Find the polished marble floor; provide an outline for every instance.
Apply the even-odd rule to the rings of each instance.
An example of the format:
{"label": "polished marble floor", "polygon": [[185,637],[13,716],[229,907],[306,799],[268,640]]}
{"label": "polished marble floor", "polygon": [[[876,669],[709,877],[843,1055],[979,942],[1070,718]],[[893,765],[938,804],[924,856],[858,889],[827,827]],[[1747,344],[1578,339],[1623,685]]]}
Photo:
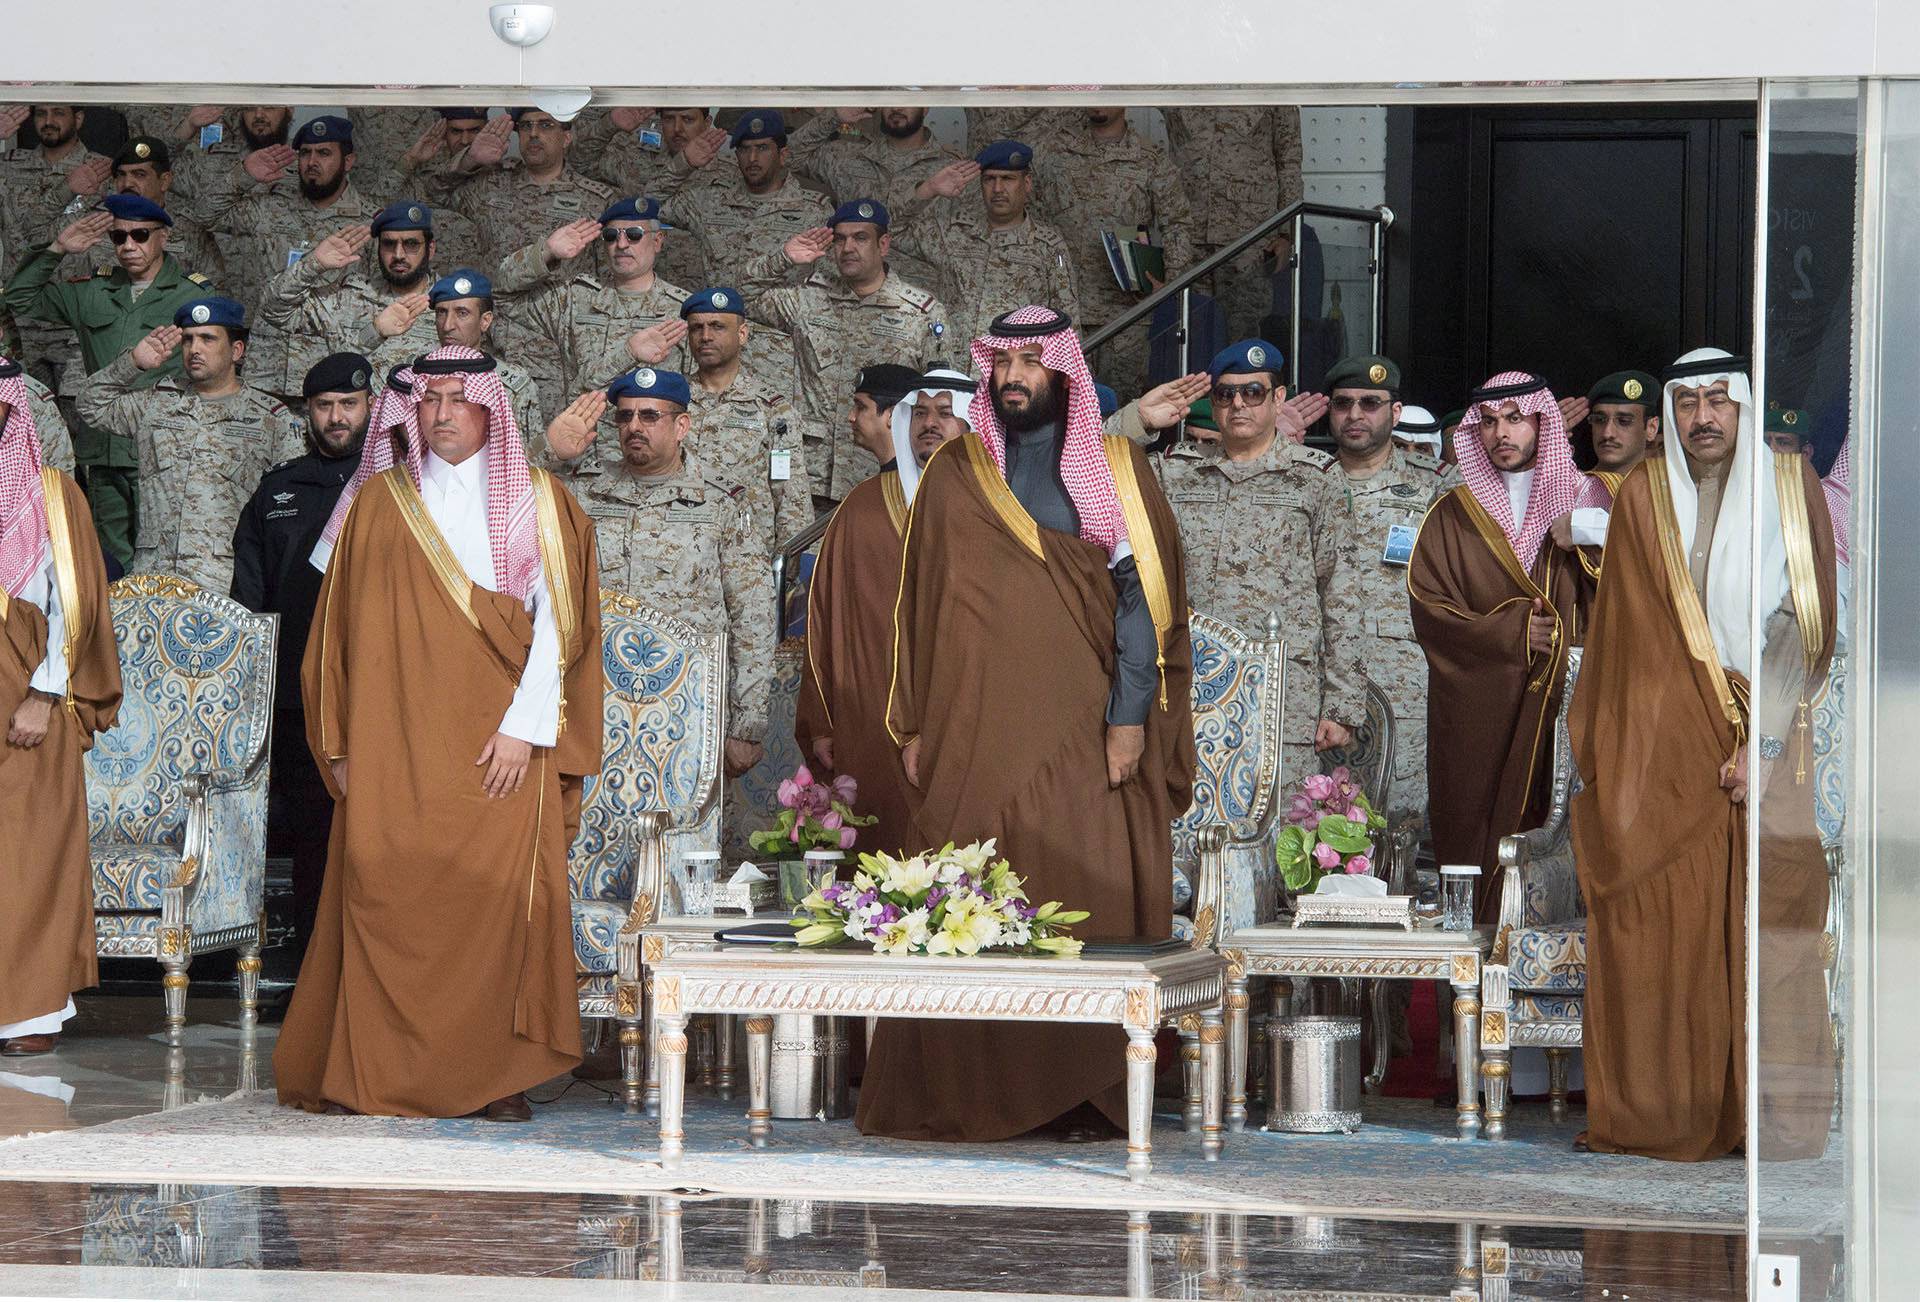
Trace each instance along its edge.
{"label": "polished marble floor", "polygon": [[[0,1297],[524,1297],[723,1298],[743,1295],[827,1298],[878,1288],[940,1296],[1241,1297],[1618,1298],[1699,1302],[1744,1296],[1744,1244],[1738,1234],[1439,1222],[1387,1215],[1371,1219],[726,1197],[464,1192],[230,1184],[191,1186],[95,1182],[0,1182]],[[88,997],[56,1057],[0,1062],[0,1137],[82,1127],[269,1086],[273,1027],[242,1035],[230,999],[194,999],[185,1053],[160,1040],[158,999]],[[1824,1297],[1827,1290],[1808,1280],[1801,1297]]]}

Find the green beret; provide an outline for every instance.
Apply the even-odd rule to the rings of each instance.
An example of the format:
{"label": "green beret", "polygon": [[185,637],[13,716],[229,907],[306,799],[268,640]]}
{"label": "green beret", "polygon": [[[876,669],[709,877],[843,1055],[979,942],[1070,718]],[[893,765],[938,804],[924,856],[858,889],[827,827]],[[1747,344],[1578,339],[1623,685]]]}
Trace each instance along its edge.
{"label": "green beret", "polygon": [[1616,404],[1633,403],[1641,406],[1651,413],[1660,411],[1662,386],[1651,374],[1638,371],[1622,371],[1608,376],[1598,381],[1588,393],[1589,404],[1611,403]]}
{"label": "green beret", "polygon": [[1455,428],[1462,422],[1466,413],[1466,408],[1450,410],[1441,419],[1440,424],[1443,431]]}
{"label": "green beret", "polygon": [[1201,398],[1190,406],[1184,421],[1189,428],[1198,428],[1219,433],[1219,427],[1214,417],[1210,398]]}
{"label": "green beret", "polygon": [[1812,442],[1811,415],[1805,410],[1781,407],[1776,403],[1769,402],[1764,418],[1764,431],[1771,433],[1786,433],[1794,435],[1804,442]]}
{"label": "green beret", "polygon": [[1325,386],[1330,391],[1336,388],[1365,389],[1380,389],[1397,396],[1401,386],[1401,372],[1397,365],[1387,357],[1375,355],[1353,355],[1338,360],[1325,375]]}

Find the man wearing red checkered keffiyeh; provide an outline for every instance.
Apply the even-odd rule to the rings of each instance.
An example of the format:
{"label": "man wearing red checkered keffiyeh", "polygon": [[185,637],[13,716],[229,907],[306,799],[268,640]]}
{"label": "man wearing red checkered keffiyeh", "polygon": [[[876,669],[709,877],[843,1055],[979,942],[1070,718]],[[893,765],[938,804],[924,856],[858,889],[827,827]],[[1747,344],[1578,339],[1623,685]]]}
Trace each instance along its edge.
{"label": "man wearing red checkered keffiyeh", "polygon": [[1538,376],[1510,371],[1495,376],[1473,394],[1453,439],[1463,483],[1437,502],[1421,526],[1407,572],[1413,625],[1429,667],[1428,755],[1432,841],[1440,863],[1479,866],[1476,914],[1489,921],[1498,902],[1498,844],[1502,837],[1539,824],[1551,793],[1552,727],[1562,697],[1568,649],[1580,641],[1599,563],[1592,551],[1557,547],[1550,534],[1584,501],[1588,479],[1573,465],[1566,430],[1553,394]]}
{"label": "man wearing red checkered keffiyeh", "polygon": [[19,1058],[51,1051],[74,1008],[71,992],[96,984],[83,753],[114,720],[120,696],[119,664],[108,609],[104,565],[85,498],[68,475],[42,467],[40,444],[20,366],[0,358],[0,714],[6,733],[0,756],[0,878],[7,905],[0,909],[0,955],[5,955],[4,979],[0,979],[0,1055]]}
{"label": "man wearing red checkered keffiyeh", "polygon": [[[886,722],[907,773],[912,841],[903,850],[994,839],[1035,900],[1091,910],[1082,937],[1167,936],[1172,926],[1171,820],[1190,803],[1193,756],[1186,584],[1175,520],[1140,448],[1102,434],[1096,392],[1069,320],[1049,308],[1027,307],[997,319],[971,351],[983,381],[968,410],[972,430],[942,444],[924,467],[908,513],[893,631],[894,659]],[[1006,1138],[1055,1121],[1083,1130],[1127,1123],[1125,1064],[1102,1033],[1085,1028],[947,1023],[938,1028],[884,1021],[870,1055],[857,1118],[862,1131],[904,1138],[974,1141]]]}
{"label": "man wearing red checkered keffiyeh", "polygon": [[418,358],[377,405],[362,464],[315,554],[325,573],[301,676],[309,745],[337,804],[319,913],[275,1055],[281,1101],[312,1110],[527,1121],[526,1088],[578,1064],[580,1049],[566,854],[579,819],[580,781],[600,768],[602,691],[597,570],[592,524],[562,485],[528,467],[509,398],[487,354],[450,344]]}

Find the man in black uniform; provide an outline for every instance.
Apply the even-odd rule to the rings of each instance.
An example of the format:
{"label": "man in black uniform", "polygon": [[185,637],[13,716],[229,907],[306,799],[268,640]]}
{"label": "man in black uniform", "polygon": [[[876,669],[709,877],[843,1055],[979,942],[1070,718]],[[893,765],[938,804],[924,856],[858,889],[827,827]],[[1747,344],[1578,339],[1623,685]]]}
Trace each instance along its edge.
{"label": "man in black uniform", "polygon": [[307,406],[309,452],[270,469],[242,512],[234,536],[234,570],[231,595],[251,610],[281,615],[268,821],[268,852],[292,856],[292,970],[296,971],[313,928],[319,901],[332,813],[331,802],[307,748],[300,684],[301,665],[323,575],[308,559],[344,488],[359,465],[370,414],[371,364],[354,352],[327,355],[308,372],[302,387]]}

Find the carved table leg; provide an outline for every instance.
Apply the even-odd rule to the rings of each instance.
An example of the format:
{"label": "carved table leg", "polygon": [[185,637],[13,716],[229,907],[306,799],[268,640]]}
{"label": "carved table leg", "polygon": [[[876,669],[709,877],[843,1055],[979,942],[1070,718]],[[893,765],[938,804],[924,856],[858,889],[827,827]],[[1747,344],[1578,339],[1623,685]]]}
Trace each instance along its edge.
{"label": "carved table leg", "polygon": [[241,1020],[243,1025],[257,1024],[258,1000],[258,986],[262,965],[258,940],[243,948],[236,964],[238,979]]}
{"label": "carved table leg", "polygon": [[1135,1181],[1145,1179],[1151,1172],[1151,1131],[1153,1091],[1156,1057],[1153,1029],[1128,1027],[1129,1042],[1127,1053],[1128,1142],[1127,1172]]}
{"label": "carved table leg", "polygon": [[[618,1023],[619,1051],[622,1073],[623,1104],[626,1113],[637,1115],[645,1109],[644,1061],[645,1029],[640,1019],[623,1019]],[[657,1106],[657,1084],[655,1094]]]}
{"label": "carved table leg", "polygon": [[1249,1035],[1249,995],[1243,966],[1229,963],[1225,1003],[1227,1058],[1226,1125],[1231,1132],[1243,1131],[1247,1118],[1247,1095]]}
{"label": "carved table leg", "polygon": [[1197,1133],[1201,1130],[1203,1109],[1202,1100],[1203,1089],[1198,1016],[1190,1014],[1180,1017],[1178,1024],[1180,1045],[1183,1097],[1182,1120],[1186,1133]]}
{"label": "carved table leg", "polygon": [[1479,1040],[1482,1060],[1480,1068],[1485,1094],[1485,1135],[1490,1141],[1506,1138],[1506,1122],[1510,1093],[1510,1062],[1511,1054],[1510,1019],[1511,1005],[1509,968],[1491,963],[1481,971],[1482,1008]]}
{"label": "carved table leg", "polygon": [[1151,1245],[1151,1214],[1143,1210],[1128,1212],[1127,1228],[1128,1244],[1128,1297],[1135,1299],[1151,1299],[1154,1295],[1153,1267]]}
{"label": "carved table leg", "polygon": [[[670,1170],[679,1167],[684,1147],[684,1104],[688,1045],[686,1014],[677,1011],[669,1012],[657,1012],[658,1031],[656,1044],[658,1063],[660,1110],[659,1136],[662,1167]],[[674,1001],[677,1010],[678,997]]]}
{"label": "carved table leg", "polygon": [[1545,1050],[1549,1075],[1549,1098],[1551,1119],[1557,1122],[1563,1122],[1567,1119],[1569,1108],[1570,1049],[1549,1047]]}
{"label": "carved table leg", "polygon": [[659,1201],[659,1279],[667,1283],[683,1280],[682,1201],[675,1197],[662,1197]]}
{"label": "carved table leg", "polygon": [[642,1090],[644,1112],[651,1117],[659,1117],[661,1103],[658,1029],[654,993],[654,981],[650,971],[643,975],[642,986],[645,997],[644,1019],[645,1077]]}
{"label": "carved table leg", "polygon": [[1461,1138],[1474,1138],[1480,1129],[1479,1077],[1480,1008],[1477,963],[1473,968],[1470,980],[1457,979],[1463,975],[1462,965],[1456,964],[1452,986],[1454,995],[1453,1012],[1457,1098],[1457,1131]]}
{"label": "carved table leg", "polygon": [[716,1084],[719,1098],[732,1099],[736,1091],[738,1071],[735,1059],[735,1029],[736,1017],[732,1014],[717,1014],[714,1019],[716,1043]]}
{"label": "carved table leg", "polygon": [[1200,1043],[1203,1098],[1202,1153],[1205,1161],[1218,1161],[1223,1145],[1223,1061],[1226,1034],[1220,1009],[1216,1007],[1205,1011],[1199,1034]]}
{"label": "carved table leg", "polygon": [[748,1118],[749,1142],[752,1147],[766,1147],[771,1130],[770,1091],[772,1016],[752,1015],[745,1020],[749,1101]]}

